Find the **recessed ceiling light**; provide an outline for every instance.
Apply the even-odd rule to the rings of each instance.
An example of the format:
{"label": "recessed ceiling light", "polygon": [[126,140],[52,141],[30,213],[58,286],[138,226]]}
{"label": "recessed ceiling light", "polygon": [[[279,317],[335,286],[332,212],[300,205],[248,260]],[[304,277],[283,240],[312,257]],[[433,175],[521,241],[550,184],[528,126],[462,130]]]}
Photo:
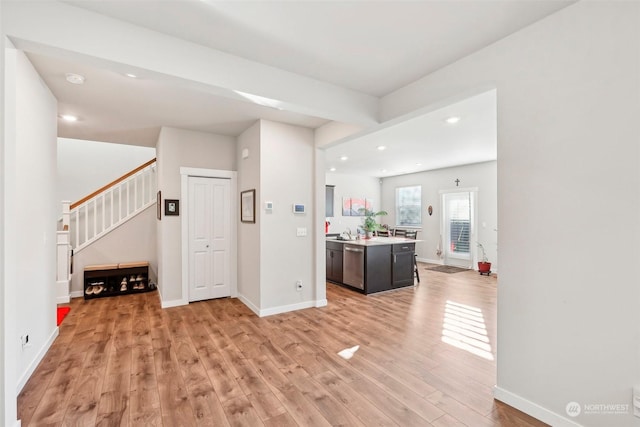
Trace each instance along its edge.
{"label": "recessed ceiling light", "polygon": [[125,73],[125,76],[132,78],[137,78],[137,75],[130,73]]}
{"label": "recessed ceiling light", "polygon": [[382,169],[381,171],[382,173],[386,173],[388,171],[386,169]]}
{"label": "recessed ceiling light", "polygon": [[416,166],[422,166],[422,163],[416,163]]}
{"label": "recessed ceiling light", "polygon": [[341,162],[342,161],[344,161],[348,160],[348,157],[343,155],[343,156],[340,157]]}
{"label": "recessed ceiling light", "polygon": [[336,168],[335,167],[331,167],[329,170],[332,172],[336,171]]}
{"label": "recessed ceiling light", "polygon": [[61,118],[66,121],[70,122],[74,122],[78,120],[78,117],[73,115],[61,115]]}
{"label": "recessed ceiling light", "polygon": [[386,149],[386,146],[380,145],[382,146],[378,146],[377,149],[380,151],[382,151]]}
{"label": "recessed ceiling light", "polygon": [[66,73],[65,77],[68,82],[73,84],[80,85],[84,83],[85,79],[85,77],[79,74],[73,73]]}
{"label": "recessed ceiling light", "polygon": [[453,116],[448,118],[444,121],[449,124],[455,124],[459,122],[461,117]]}

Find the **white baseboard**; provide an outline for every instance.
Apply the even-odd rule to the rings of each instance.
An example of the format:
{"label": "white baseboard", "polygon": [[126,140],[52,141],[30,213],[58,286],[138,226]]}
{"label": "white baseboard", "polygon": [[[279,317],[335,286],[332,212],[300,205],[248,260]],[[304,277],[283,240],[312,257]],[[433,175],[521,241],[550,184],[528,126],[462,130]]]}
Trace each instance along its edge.
{"label": "white baseboard", "polygon": [[168,308],[180,306],[188,305],[189,303],[190,302],[182,299],[177,299],[179,300],[173,300],[165,301],[161,300],[161,308]]}
{"label": "white baseboard", "polygon": [[56,303],[58,304],[62,304],[69,303],[71,298],[70,295],[66,295],[68,296],[58,296],[56,299]]}
{"label": "white baseboard", "polygon": [[515,408],[547,424],[557,427],[582,427],[581,425],[571,420],[540,406],[540,405],[523,398],[520,396],[499,387],[495,386],[493,390],[494,398]]}
{"label": "white baseboard", "polygon": [[293,304],[287,305],[274,307],[260,310],[259,316],[262,317],[284,313],[303,309],[316,307],[316,301],[309,301]]}
{"label": "white baseboard", "polygon": [[322,307],[327,305],[327,300],[309,301],[287,305],[264,309],[260,309],[243,295],[239,294],[238,299],[242,302],[253,312],[258,316],[261,317],[269,316],[307,308]]}
{"label": "white baseboard", "polygon": [[23,375],[19,380],[17,385],[17,389],[16,393],[20,395],[20,393],[35,370],[44,357],[58,335],[60,330],[56,327],[53,331],[48,340],[44,344],[32,362],[27,368]]}
{"label": "white baseboard", "polygon": [[242,294],[238,294],[238,299],[244,304],[253,312],[258,316],[260,316],[260,309],[256,306],[247,298],[243,295]]}
{"label": "white baseboard", "polygon": [[77,298],[84,297],[84,295],[83,291],[74,291],[70,292],[70,297],[73,298]]}

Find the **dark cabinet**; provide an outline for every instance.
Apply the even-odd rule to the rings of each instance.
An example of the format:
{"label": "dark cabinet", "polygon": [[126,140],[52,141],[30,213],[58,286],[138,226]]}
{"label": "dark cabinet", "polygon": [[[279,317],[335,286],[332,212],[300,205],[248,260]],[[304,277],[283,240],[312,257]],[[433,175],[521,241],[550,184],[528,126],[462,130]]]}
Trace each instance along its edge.
{"label": "dark cabinet", "polygon": [[326,211],[325,213],[325,217],[334,217],[334,186],[332,185],[327,185],[325,188],[325,207]]}
{"label": "dark cabinet", "polygon": [[326,279],[333,282],[342,283],[343,279],[343,249],[344,245],[341,243],[331,242],[327,242],[326,247]]}
{"label": "dark cabinet", "polygon": [[132,263],[110,264],[86,266],[84,270],[84,299],[90,299],[135,293],[148,292],[156,289],[156,285],[149,281],[149,266],[147,262],[136,262]]}
{"label": "dark cabinet", "polygon": [[382,291],[390,289],[391,277],[391,266],[390,262],[391,252],[391,245],[381,245],[379,246],[372,246],[366,247],[365,256],[365,293],[368,294]]}
{"label": "dark cabinet", "polygon": [[[326,243],[326,279],[366,294],[370,294],[408,286],[414,286],[414,265],[415,241],[411,240],[404,243],[372,244],[356,242],[328,241]],[[357,251],[360,257],[358,262],[354,262],[353,255]],[[364,290],[361,286],[364,281]]]}
{"label": "dark cabinet", "polygon": [[395,244],[392,248],[392,288],[402,287],[412,285],[414,281],[414,263],[415,243],[407,243],[405,244]]}

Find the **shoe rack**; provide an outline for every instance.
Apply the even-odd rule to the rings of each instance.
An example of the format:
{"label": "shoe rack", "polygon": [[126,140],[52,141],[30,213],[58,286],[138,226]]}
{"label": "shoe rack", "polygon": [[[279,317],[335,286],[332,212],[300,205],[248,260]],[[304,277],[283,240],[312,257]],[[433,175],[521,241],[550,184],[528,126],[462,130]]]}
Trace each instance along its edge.
{"label": "shoe rack", "polygon": [[84,270],[84,298],[89,299],[136,293],[148,292],[156,289],[155,284],[149,281],[149,267],[147,262],[136,262],[134,263],[106,264],[86,266]]}

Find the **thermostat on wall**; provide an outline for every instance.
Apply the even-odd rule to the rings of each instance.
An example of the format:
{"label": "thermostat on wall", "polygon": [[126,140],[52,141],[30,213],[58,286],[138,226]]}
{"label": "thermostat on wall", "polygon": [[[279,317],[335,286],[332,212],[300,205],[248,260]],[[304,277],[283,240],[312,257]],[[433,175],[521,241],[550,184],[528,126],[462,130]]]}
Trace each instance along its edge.
{"label": "thermostat on wall", "polygon": [[304,214],[305,212],[305,205],[303,204],[293,204],[293,213],[298,214]]}

